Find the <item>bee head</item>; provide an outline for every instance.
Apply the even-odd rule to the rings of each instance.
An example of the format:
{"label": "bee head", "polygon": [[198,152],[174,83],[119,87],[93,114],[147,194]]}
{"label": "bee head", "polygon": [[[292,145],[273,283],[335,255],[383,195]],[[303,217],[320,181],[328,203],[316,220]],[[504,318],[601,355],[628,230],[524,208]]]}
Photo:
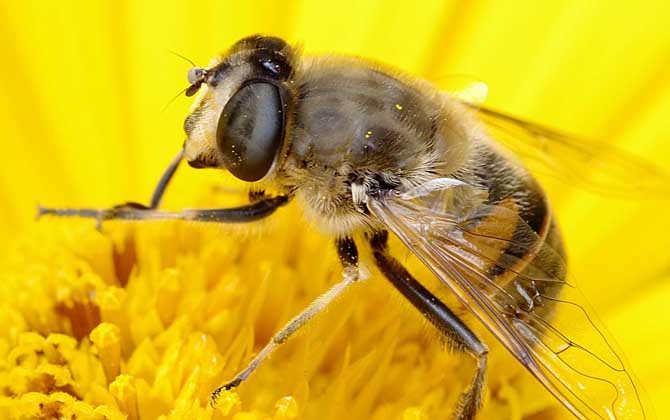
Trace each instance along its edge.
{"label": "bee head", "polygon": [[187,163],[196,168],[211,167],[227,169],[239,179],[250,182],[259,181],[270,173],[282,149],[291,97],[288,84],[293,72],[294,50],[284,41],[278,38],[255,35],[239,41],[213,63],[209,69],[194,68],[189,71],[188,78],[190,85],[186,92],[187,96],[200,92],[184,125],[187,136],[184,146]]}

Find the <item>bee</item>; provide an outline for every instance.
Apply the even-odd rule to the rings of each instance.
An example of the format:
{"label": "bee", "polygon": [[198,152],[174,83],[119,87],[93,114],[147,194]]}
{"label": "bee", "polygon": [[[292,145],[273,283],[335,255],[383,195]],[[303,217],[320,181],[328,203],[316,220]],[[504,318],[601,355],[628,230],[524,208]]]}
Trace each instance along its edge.
{"label": "bee", "polygon": [[[336,56],[306,56],[280,38],[256,35],[240,40],[205,69],[195,67],[188,74],[187,96],[198,95],[184,123],[185,144],[161,179],[148,206],[133,202],[107,209],[40,209],[40,214],[92,217],[98,220],[180,219],[224,223],[252,222],[269,216],[292,200],[298,203],[314,226],[332,235],[342,267],[342,279],[287,323],[238,375],[212,393],[213,405],[222,390],[240,386],[275,349],[360,279],[356,237],[365,238],[372,250],[374,263],[389,281],[442,335],[452,350],[475,358],[476,368],[454,411],[455,419],[472,420],[481,408],[489,348],[458,315],[413,277],[388,248],[389,233],[395,235],[553,395],[579,419],[617,419],[648,418],[632,373],[597,325],[581,295],[568,276],[562,237],[543,188],[511,152],[515,140],[549,152],[557,145],[584,156],[584,144],[569,143],[567,136],[482,106],[458,100],[428,82],[361,59]],[[157,210],[164,192],[182,159],[195,168],[220,168],[251,185],[250,204],[235,208],[169,212]],[[513,142],[505,149],[500,140]],[[497,140],[494,131],[504,133]]]}

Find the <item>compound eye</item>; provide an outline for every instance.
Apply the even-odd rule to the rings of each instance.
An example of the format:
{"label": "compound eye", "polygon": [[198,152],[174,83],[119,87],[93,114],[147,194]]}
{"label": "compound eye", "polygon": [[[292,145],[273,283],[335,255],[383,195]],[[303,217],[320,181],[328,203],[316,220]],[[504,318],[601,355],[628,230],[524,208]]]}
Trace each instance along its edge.
{"label": "compound eye", "polygon": [[225,106],[220,116],[217,129],[217,146],[224,159],[226,168],[236,177],[242,180],[250,182],[257,181],[264,177],[270,170],[283,141],[284,115],[280,93],[278,88],[272,84],[263,82],[255,82],[244,87],[234,94]]}

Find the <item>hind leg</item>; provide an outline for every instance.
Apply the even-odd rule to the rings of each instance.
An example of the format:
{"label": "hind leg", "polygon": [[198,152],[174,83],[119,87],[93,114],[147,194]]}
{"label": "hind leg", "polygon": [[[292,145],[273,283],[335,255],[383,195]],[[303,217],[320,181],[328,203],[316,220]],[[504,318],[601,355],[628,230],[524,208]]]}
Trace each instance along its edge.
{"label": "hind leg", "polygon": [[458,405],[454,414],[454,418],[460,420],[469,420],[474,419],[481,405],[485,381],[488,349],[470,329],[442,302],[428,290],[419,283],[397,260],[388,253],[387,242],[388,236],[387,232],[378,232],[370,239],[376,264],[382,272],[403,296],[408,300],[443,334],[450,349],[459,352],[468,354],[477,359],[477,369],[469,386],[460,397]]}

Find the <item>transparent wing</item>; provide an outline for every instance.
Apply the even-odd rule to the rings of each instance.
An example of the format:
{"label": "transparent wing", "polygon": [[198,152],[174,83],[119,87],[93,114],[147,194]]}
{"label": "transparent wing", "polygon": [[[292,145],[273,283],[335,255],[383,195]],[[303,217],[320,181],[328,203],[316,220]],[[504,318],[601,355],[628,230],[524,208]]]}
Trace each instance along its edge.
{"label": "transparent wing", "polygon": [[490,135],[521,160],[533,173],[554,177],[587,190],[607,195],[632,196],[646,196],[650,194],[668,194],[670,190],[670,175],[652,164],[632,154],[605,143],[581,138],[554,130],[544,126],[521,119],[467,100],[461,100],[467,107],[476,112],[480,120],[485,124]]}
{"label": "transparent wing", "polygon": [[486,204],[486,194],[477,188],[454,181],[436,180],[405,193],[394,192],[382,198],[371,198],[368,204],[370,211],[401,239],[404,243],[488,328],[527,369],[580,419],[649,419],[651,414],[644,411],[635,382],[609,340],[602,333],[578,289],[563,278],[566,271],[561,256],[541,239],[517,214],[511,206],[504,204]]}

